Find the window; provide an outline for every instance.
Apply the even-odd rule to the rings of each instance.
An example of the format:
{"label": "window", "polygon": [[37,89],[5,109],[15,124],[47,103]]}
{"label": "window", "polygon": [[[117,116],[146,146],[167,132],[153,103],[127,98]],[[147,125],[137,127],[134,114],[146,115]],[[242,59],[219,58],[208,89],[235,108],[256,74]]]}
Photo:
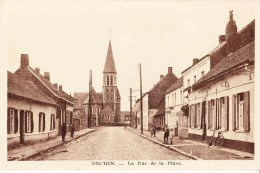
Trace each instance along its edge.
{"label": "window", "polygon": [[187,86],[190,86],[190,79],[188,79],[187,82]]}
{"label": "window", "polygon": [[110,117],[109,115],[105,115],[104,118],[105,121],[109,121]]}
{"label": "window", "polygon": [[55,128],[55,115],[53,114],[51,115],[50,126],[50,131],[53,131]]}
{"label": "window", "polygon": [[196,76],[194,76],[194,84],[196,81]]}
{"label": "window", "polygon": [[109,76],[107,76],[107,86],[109,86]]}
{"label": "window", "polygon": [[29,111],[25,111],[25,132],[28,133],[32,133],[33,131],[34,126],[33,117],[33,112]]}
{"label": "window", "polygon": [[176,107],[176,93],[174,93],[174,104]]}
{"label": "window", "polygon": [[113,76],[110,76],[110,84],[112,87],[113,83]]}
{"label": "window", "polygon": [[111,92],[111,96],[110,100],[114,100],[114,90],[112,88]]}
{"label": "window", "polygon": [[9,134],[13,133],[17,133],[18,129],[18,111],[17,109],[9,108],[8,109],[7,124],[7,133]]}
{"label": "window", "polygon": [[167,96],[167,107],[169,107],[169,96]]}
{"label": "window", "polygon": [[106,93],[106,100],[109,100],[109,90],[107,88]]}
{"label": "window", "polygon": [[39,132],[41,132],[45,131],[45,114],[41,112],[40,114],[39,112]]}
{"label": "window", "polygon": [[182,104],[183,100],[182,99],[183,95],[182,97],[182,90],[180,90],[180,104]]}
{"label": "window", "polygon": [[211,129],[216,129],[216,130],[220,129],[224,130],[228,130],[228,125],[229,121],[228,114],[229,102],[229,98],[226,96],[224,97],[213,99],[212,100],[208,102],[208,128]]}
{"label": "window", "polygon": [[249,98],[250,94],[248,90],[247,92],[236,94],[238,95],[233,95],[233,108],[232,112],[233,116],[232,120],[233,128],[234,131],[247,132],[251,131],[250,130],[250,102]]}
{"label": "window", "polygon": [[194,124],[195,122],[195,127],[198,128],[202,127],[201,126],[201,110],[200,103],[198,103],[196,105],[195,116],[195,120]]}
{"label": "window", "polygon": [[215,104],[215,100],[213,99],[209,101],[208,104],[208,129],[213,129],[214,119],[214,117],[216,113]]}
{"label": "window", "polygon": [[189,126],[192,128],[196,127],[195,126],[195,104],[191,104],[193,105],[190,105],[190,111]]}
{"label": "window", "polygon": [[204,76],[204,71],[201,72],[201,77]]}

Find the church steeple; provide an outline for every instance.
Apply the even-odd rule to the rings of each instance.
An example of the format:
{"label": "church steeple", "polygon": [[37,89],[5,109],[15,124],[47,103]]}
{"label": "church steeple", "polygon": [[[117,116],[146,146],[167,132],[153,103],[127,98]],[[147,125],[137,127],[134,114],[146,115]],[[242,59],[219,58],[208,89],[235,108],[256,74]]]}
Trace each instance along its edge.
{"label": "church steeple", "polygon": [[112,50],[111,41],[110,39],[109,44],[107,54],[104,68],[103,73],[117,73],[115,66],[115,64]]}

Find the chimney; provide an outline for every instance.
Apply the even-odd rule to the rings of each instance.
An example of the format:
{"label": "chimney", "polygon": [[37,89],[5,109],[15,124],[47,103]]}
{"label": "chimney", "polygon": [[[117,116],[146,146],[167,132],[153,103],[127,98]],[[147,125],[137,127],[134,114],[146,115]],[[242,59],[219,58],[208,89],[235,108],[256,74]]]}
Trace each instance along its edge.
{"label": "chimney", "polygon": [[29,58],[28,54],[21,54],[21,58],[20,65],[21,68],[25,68],[29,66]]}
{"label": "chimney", "polygon": [[36,67],[35,70],[37,74],[40,74],[40,68]]}
{"label": "chimney", "polygon": [[226,55],[230,55],[228,54],[235,52],[237,50],[239,42],[238,37],[236,22],[233,18],[233,10],[229,11],[230,14],[229,15],[229,20],[226,26],[225,34],[226,38]]}
{"label": "chimney", "polygon": [[62,91],[62,85],[59,85],[59,91]]}
{"label": "chimney", "polygon": [[223,43],[222,42],[226,41],[226,36],[224,35],[220,35],[219,38],[219,44]]}
{"label": "chimney", "polygon": [[56,90],[58,90],[58,85],[59,84],[55,83],[53,85]]}
{"label": "chimney", "polygon": [[44,72],[44,78],[48,80],[49,82],[50,80],[50,73],[48,72]]}
{"label": "chimney", "polygon": [[168,67],[168,74],[172,73],[172,67]]}
{"label": "chimney", "polygon": [[193,65],[197,64],[199,61],[199,59],[198,58],[194,58],[193,61]]}
{"label": "chimney", "polygon": [[161,74],[160,76],[160,80],[161,79],[165,76]]}

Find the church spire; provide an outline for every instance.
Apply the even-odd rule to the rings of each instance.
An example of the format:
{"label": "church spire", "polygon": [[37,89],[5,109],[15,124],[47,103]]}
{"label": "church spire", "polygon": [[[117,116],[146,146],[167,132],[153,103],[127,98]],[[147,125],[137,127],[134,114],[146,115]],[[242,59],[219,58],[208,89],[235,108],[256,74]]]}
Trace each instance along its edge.
{"label": "church spire", "polygon": [[114,59],[112,49],[111,43],[111,39],[110,38],[109,43],[107,54],[104,68],[103,73],[116,73],[116,71]]}

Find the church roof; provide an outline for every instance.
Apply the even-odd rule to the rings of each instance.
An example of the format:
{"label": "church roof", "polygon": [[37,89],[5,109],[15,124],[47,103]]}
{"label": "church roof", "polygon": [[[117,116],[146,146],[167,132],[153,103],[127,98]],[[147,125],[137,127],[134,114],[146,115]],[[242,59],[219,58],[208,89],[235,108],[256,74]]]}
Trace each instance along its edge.
{"label": "church roof", "polygon": [[[92,89],[92,99],[91,103],[94,104],[102,104],[103,98],[103,94],[101,93],[97,93],[93,87]],[[87,92],[87,95],[83,102],[83,104],[88,104],[89,100],[89,95]]]}
{"label": "church roof", "polygon": [[112,50],[111,41],[109,41],[109,44],[107,54],[106,60],[103,72],[104,73],[108,72],[115,73],[117,72],[115,66],[115,64]]}

